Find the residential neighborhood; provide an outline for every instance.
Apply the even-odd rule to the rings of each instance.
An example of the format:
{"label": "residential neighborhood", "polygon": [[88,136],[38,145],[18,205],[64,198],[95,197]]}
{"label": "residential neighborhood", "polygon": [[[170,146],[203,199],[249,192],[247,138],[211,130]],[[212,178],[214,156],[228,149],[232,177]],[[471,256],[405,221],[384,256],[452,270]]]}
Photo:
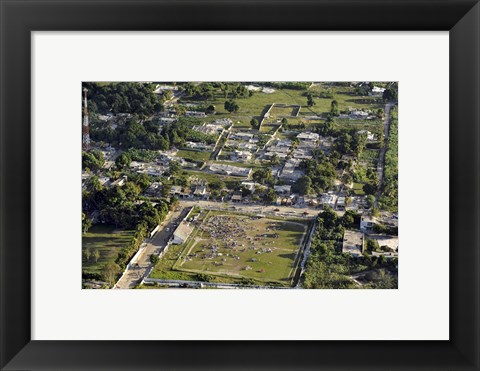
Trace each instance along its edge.
{"label": "residential neighborhood", "polygon": [[398,289],[398,82],[143,82],[107,83],[83,82],[82,92],[82,288],[140,289],[209,288],[240,289]]}

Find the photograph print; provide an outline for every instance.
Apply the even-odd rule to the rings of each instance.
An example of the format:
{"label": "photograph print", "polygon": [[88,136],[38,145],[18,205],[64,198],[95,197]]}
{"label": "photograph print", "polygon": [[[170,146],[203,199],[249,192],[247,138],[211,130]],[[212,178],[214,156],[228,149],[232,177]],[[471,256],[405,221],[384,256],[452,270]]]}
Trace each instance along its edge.
{"label": "photograph print", "polygon": [[216,82],[83,82],[81,88],[82,120],[82,252],[82,289],[398,289],[398,82],[377,81],[325,82]]}

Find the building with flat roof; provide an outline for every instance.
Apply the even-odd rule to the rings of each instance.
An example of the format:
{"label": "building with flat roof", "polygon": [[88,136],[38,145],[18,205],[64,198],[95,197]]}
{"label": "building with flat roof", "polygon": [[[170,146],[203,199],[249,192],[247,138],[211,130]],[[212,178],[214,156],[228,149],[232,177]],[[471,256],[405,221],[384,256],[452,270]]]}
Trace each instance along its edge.
{"label": "building with flat roof", "polygon": [[192,232],[194,228],[189,223],[184,220],[182,220],[182,221],[179,225],[174,232],[173,237],[172,243],[175,244],[181,244],[185,242],[188,238]]}
{"label": "building with flat roof", "polygon": [[349,230],[345,230],[344,235],[342,249],[342,253],[349,253],[356,257],[362,256],[363,252],[363,233],[358,231]]}
{"label": "building with flat roof", "polygon": [[252,172],[252,168],[237,167],[235,166],[220,164],[212,164],[209,169],[213,172],[219,174],[226,175],[243,177],[247,177],[248,178]]}
{"label": "building with flat roof", "polygon": [[278,186],[274,186],[274,190],[279,194],[290,194],[291,190],[291,185],[276,185]]}
{"label": "building with flat roof", "polygon": [[304,132],[302,133],[301,133],[296,137],[301,141],[311,141],[315,142],[319,140],[319,136],[320,137],[318,133]]}
{"label": "building with flat roof", "polygon": [[360,223],[360,230],[364,232],[369,232],[373,231],[376,223],[376,219],[368,215],[362,215]]}

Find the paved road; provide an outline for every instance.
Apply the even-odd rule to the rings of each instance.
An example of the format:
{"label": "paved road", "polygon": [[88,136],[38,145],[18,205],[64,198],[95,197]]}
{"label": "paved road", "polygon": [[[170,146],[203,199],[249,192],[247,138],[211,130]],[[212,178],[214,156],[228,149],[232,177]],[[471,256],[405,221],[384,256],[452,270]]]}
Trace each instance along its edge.
{"label": "paved road", "polygon": [[375,207],[378,207],[378,201],[381,194],[382,189],[383,185],[384,169],[386,149],[388,144],[390,124],[390,110],[394,103],[387,103],[385,106],[384,134],[384,145],[380,152],[379,161],[377,167],[377,169],[379,184],[378,190],[375,199]]}
{"label": "paved road", "polygon": [[140,282],[149,268],[153,266],[150,261],[150,254],[159,254],[164,247],[165,247],[173,232],[177,223],[184,217],[184,209],[180,207],[176,211],[170,212],[160,226],[159,230],[151,240],[147,240],[147,243],[141,247],[142,251],[139,256],[137,261],[128,268],[122,278],[117,283],[115,288],[120,289],[128,289],[132,288]]}
{"label": "paved road", "polygon": [[[254,214],[269,214],[288,217],[312,218],[318,215],[322,211],[318,208],[304,207],[300,208],[287,206],[280,206],[270,205],[266,206],[262,205],[237,203],[231,202],[220,202],[208,200],[180,199],[180,204],[184,207],[199,206],[203,208],[207,208],[222,210],[237,211],[241,211]],[[344,215],[344,211],[337,211],[338,216]],[[277,209],[280,211],[275,211]]]}

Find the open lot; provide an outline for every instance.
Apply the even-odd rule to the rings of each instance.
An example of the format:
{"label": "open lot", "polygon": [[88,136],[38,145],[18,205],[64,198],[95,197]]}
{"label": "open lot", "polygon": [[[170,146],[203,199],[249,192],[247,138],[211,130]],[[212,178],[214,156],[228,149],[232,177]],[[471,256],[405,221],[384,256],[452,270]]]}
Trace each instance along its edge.
{"label": "open lot", "polygon": [[219,211],[204,211],[198,218],[193,233],[183,246],[182,252],[174,264],[173,269],[193,273],[211,275],[218,275],[250,279],[262,282],[279,283],[283,285],[289,285],[294,275],[298,256],[300,249],[303,245],[308,227],[305,221],[277,219]]}
{"label": "open lot", "polygon": [[186,160],[197,161],[205,161],[209,160],[211,153],[212,152],[204,151],[189,150],[185,149],[183,150],[179,150],[177,154],[177,156],[181,158]]}
{"label": "open lot", "polygon": [[[106,263],[115,261],[120,250],[122,248],[131,241],[134,231],[128,231],[116,229],[115,226],[109,225],[95,225],[86,233],[82,237],[82,271],[88,273],[102,273],[102,268]],[[99,250],[100,255],[97,262],[93,254],[95,250]],[[85,253],[86,249],[90,250],[92,256],[87,260]]]}
{"label": "open lot", "polygon": [[270,111],[270,116],[273,120],[274,119],[285,117],[295,116],[299,110],[301,108],[297,105],[284,105],[286,106],[280,105],[274,105]]}

